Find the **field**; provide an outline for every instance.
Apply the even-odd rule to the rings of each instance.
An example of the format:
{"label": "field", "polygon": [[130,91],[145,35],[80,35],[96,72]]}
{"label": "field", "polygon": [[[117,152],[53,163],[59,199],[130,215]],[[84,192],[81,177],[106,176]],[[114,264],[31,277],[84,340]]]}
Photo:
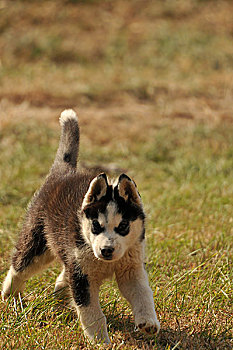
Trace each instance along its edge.
{"label": "field", "polygon": [[[81,131],[80,161],[83,167],[101,166],[107,169],[110,175],[115,176],[124,171],[135,179],[143,200],[147,216],[147,241],[146,268],[154,294],[156,308],[162,328],[158,337],[149,338],[134,331],[133,317],[128,304],[121,296],[114,281],[105,283],[101,292],[101,304],[108,321],[108,327],[113,349],[146,349],[231,350],[233,345],[232,288],[233,217],[232,210],[233,181],[233,2],[229,1],[187,0],[166,1],[134,0],[130,1],[118,0],[113,1],[83,0],[19,1],[0,1],[0,213],[0,287],[9,267],[11,254],[27,204],[35,190],[42,184],[55,155],[60,133],[58,118],[64,108],[74,107],[79,116]],[[22,301],[10,299],[6,303],[0,302],[0,349],[96,349],[104,347],[90,345],[84,337],[78,321],[69,308],[62,309],[53,294],[54,283],[60,268],[56,265],[28,282]]]}

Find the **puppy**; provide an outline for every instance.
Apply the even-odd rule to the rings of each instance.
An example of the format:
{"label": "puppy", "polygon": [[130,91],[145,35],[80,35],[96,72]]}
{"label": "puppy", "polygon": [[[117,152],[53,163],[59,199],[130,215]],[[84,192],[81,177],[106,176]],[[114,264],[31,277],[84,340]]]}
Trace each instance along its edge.
{"label": "puppy", "polygon": [[160,326],[154,307],[153,295],[149,285],[147,275],[143,265],[144,253],[145,229],[144,224],[145,216],[141,199],[134,182],[127,175],[123,174],[114,182],[109,180],[104,173],[98,175],[91,172],[83,171],[77,168],[77,159],[79,147],[79,128],[76,113],[72,110],[64,110],[60,116],[61,134],[58,150],[53,164],[43,186],[34,196],[29,205],[24,223],[12,257],[12,263],[4,282],[2,292],[3,299],[12,294],[16,294],[23,291],[26,281],[33,275],[48,266],[55,258],[59,260],[62,266],[62,271],[56,280],[55,291],[67,288],[82,325],[85,334],[92,341],[110,342],[107,331],[106,320],[99,303],[99,288],[104,280],[115,275],[121,293],[131,303],[137,329],[149,333],[159,332]]}

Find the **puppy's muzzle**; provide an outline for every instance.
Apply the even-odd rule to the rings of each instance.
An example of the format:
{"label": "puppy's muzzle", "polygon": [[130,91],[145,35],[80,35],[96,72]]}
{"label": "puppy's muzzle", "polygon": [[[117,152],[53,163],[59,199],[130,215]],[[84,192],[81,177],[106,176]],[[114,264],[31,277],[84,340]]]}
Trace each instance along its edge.
{"label": "puppy's muzzle", "polygon": [[102,257],[106,260],[111,260],[113,255],[114,249],[113,247],[105,247],[101,249],[101,253]]}

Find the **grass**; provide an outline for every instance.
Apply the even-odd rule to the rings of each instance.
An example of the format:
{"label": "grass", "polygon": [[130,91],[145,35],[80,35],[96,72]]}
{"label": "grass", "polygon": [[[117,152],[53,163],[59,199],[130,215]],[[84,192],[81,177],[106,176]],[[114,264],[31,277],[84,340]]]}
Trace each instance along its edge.
{"label": "grass", "polygon": [[[146,265],[162,329],[158,338],[149,338],[134,332],[133,318],[129,306],[119,293],[114,281],[105,283],[101,292],[101,304],[108,321],[108,328],[114,349],[232,349],[232,204],[233,149],[232,70],[232,2],[196,1],[158,2],[136,1],[132,3],[118,0],[105,2],[91,1],[53,1],[40,3],[24,1],[6,2],[0,17],[0,47],[4,48],[0,68],[0,147],[1,155],[0,178],[0,261],[2,282],[9,266],[10,255],[27,204],[35,190],[39,187],[48,171],[56,151],[59,136],[58,115],[64,107],[74,106],[79,114],[82,135],[80,160],[88,165],[99,165],[122,169],[135,178],[144,202],[147,215],[147,246]],[[62,309],[53,294],[54,283],[60,267],[56,266],[29,281],[21,302],[9,299],[7,303],[1,303],[0,347],[8,349],[74,349],[102,348],[88,344],[77,320],[70,309]]]}

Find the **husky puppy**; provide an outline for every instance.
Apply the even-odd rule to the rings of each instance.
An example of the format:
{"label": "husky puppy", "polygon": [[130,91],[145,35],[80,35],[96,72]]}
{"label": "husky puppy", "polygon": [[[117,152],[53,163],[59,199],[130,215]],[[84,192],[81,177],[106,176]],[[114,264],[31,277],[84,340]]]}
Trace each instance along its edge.
{"label": "husky puppy", "polygon": [[76,113],[72,110],[64,110],[60,116],[61,132],[60,142],[54,162],[43,186],[34,196],[29,206],[21,232],[12,257],[12,263],[4,282],[2,290],[3,299],[12,294],[16,294],[23,291],[26,281],[34,274],[45,268],[56,258],[61,262],[62,270],[56,281],[55,291],[59,291],[66,287],[69,291],[73,305],[76,309],[85,333],[90,340],[110,342],[107,331],[106,319],[100,307],[98,294],[100,286],[105,278],[110,278],[115,274],[120,291],[132,306],[136,328],[147,333],[155,333],[159,331],[160,327],[154,307],[153,295],[149,285],[143,261],[144,255],[145,228],[144,224],[145,216],[141,199],[134,182],[127,175],[123,174],[114,182],[110,181],[104,173],[98,175],[76,168],[79,145],[79,128]]}

